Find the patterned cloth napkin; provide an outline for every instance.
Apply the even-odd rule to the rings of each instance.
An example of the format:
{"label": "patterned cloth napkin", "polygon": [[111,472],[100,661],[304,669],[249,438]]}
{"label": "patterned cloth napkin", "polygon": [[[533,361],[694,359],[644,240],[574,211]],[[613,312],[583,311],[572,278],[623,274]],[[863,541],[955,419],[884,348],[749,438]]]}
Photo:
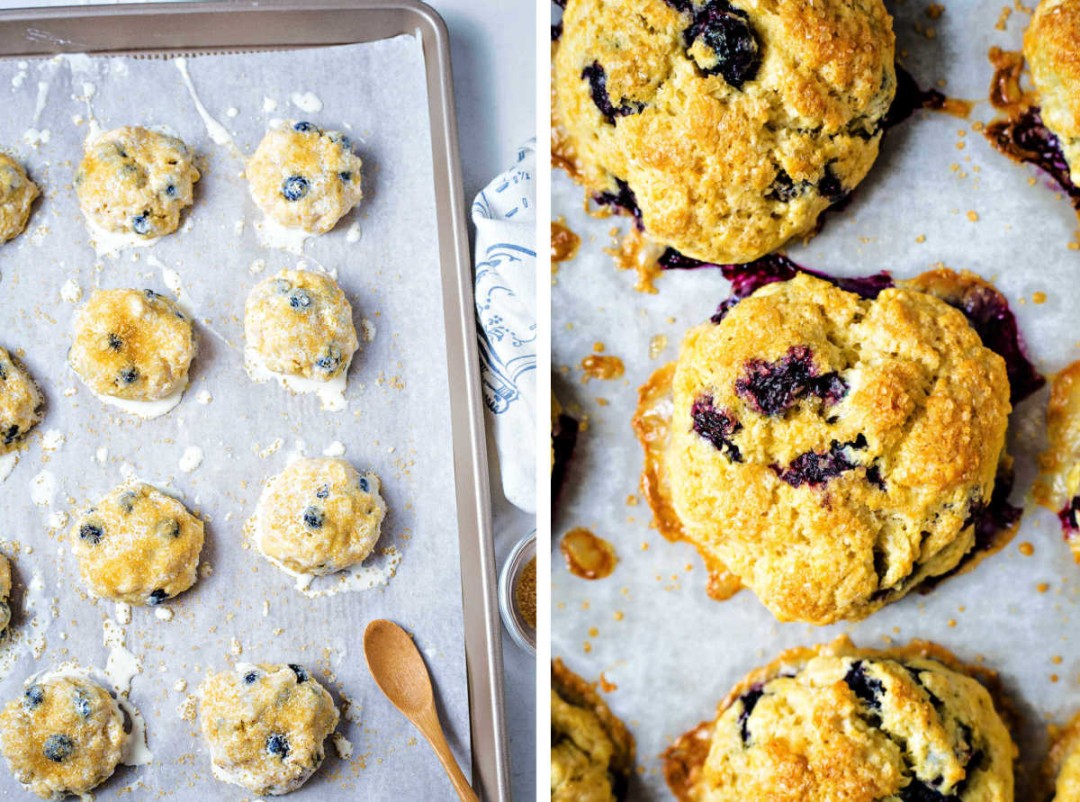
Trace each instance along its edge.
{"label": "patterned cloth napkin", "polygon": [[504,494],[511,503],[527,513],[536,513],[536,378],[537,356],[536,291],[535,140],[530,140],[518,151],[516,163],[493,180],[476,198],[471,211],[476,230],[475,251],[475,297],[484,399],[487,409],[487,430],[496,447]]}

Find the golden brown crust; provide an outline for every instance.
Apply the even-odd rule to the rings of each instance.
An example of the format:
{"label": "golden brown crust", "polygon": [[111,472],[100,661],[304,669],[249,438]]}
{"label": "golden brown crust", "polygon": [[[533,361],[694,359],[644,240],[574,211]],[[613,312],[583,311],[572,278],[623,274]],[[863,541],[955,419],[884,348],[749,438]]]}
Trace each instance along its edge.
{"label": "golden brown crust", "polygon": [[1055,792],[1050,802],[1075,802],[1080,799],[1080,713],[1063,727],[1050,727],[1051,749],[1045,765],[1045,772]]}
{"label": "golden brown crust", "polygon": [[[592,193],[617,191],[616,179],[624,180],[636,197],[647,234],[656,241],[700,260],[724,263],[749,261],[773,250],[792,237],[811,232],[821,211],[860,182],[877,157],[881,121],[895,93],[893,22],[880,0],[807,4],[793,0],[766,3],[738,0],[731,5],[746,18],[760,46],[761,64],[739,89],[712,71],[717,58],[700,36],[687,48],[687,35],[696,18],[661,0],[569,0],[563,18],[563,34],[554,58],[557,152]],[[610,108],[602,109],[596,101],[599,67]]]}
{"label": "golden brown crust", "polygon": [[1080,2],[1076,0],[1043,0],[1039,5],[1024,36],[1024,55],[1030,67],[1033,82],[1038,92],[1043,120],[1049,129],[1060,139],[1063,150],[1072,170],[1073,181],[1080,181]]}
{"label": "golden brown crust", "polygon": [[1047,426],[1048,448],[1040,457],[1041,474],[1034,487],[1033,494],[1036,501],[1059,516],[1067,540],[1076,560],[1080,563],[1080,533],[1074,525],[1079,514],[1072,509],[1080,497],[1080,360],[1069,365],[1055,376],[1052,383],[1047,412]]}

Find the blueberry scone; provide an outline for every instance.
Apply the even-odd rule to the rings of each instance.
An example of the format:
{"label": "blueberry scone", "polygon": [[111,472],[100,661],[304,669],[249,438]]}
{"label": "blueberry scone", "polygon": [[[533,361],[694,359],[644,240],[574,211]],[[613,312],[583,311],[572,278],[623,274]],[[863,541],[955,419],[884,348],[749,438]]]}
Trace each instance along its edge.
{"label": "blueberry scone", "polygon": [[655,457],[664,483],[663,513],[676,517],[680,535],[695,544],[712,571],[751,588],[778,619],[822,624],[859,619],[903,596],[924,581],[953,571],[975,546],[976,528],[992,498],[1010,411],[1010,386],[1004,360],[984,345],[964,314],[931,294],[904,287],[888,288],[870,300],[805,273],[791,280],[769,284],[686,335],[671,377],[674,405],[665,441],[642,414],[634,423],[648,451],[661,445]]}
{"label": "blueberry scone", "polygon": [[1075,362],[1060,372],[1053,380],[1047,414],[1048,449],[1040,458],[1041,476],[1034,489],[1034,496],[1039,503],[1055,512],[1059,517],[1064,535],[1076,559],[1080,563],[1080,362]]}
{"label": "blueberry scone", "polygon": [[32,205],[40,193],[36,184],[30,179],[22,166],[8,155],[0,152],[0,244],[12,239],[20,234],[25,228],[29,218]]}
{"label": "blueberry scone", "polygon": [[0,635],[5,631],[11,619],[11,609],[9,599],[12,587],[11,565],[7,557],[0,553]]}
{"label": "blueberry scone", "polygon": [[245,306],[244,328],[247,360],[276,374],[325,382],[345,376],[359,344],[350,303],[334,279],[319,271],[285,270],[259,283],[251,292]]}
{"label": "blueberry scone", "polygon": [[346,460],[331,458],[306,458],[296,460],[281,473],[268,480],[249,525],[256,547],[272,563],[294,575],[320,576],[340,571],[364,561],[376,546],[387,507],[380,494],[380,479],[371,471],[362,475]]}
{"label": "blueberry scone", "polygon": [[78,561],[81,576],[93,596],[136,605],[158,605],[190,588],[197,580],[197,568],[204,539],[203,522],[188,511],[182,502],[145,483],[130,481],[119,486],[79,517],[71,531],[72,549]]}
{"label": "blueberry scone", "polygon": [[563,17],[563,31],[554,59],[555,114],[578,175],[597,201],[633,213],[650,239],[695,259],[715,263],[745,263],[775,249],[793,237],[811,232],[821,212],[847,195],[865,177],[877,157],[884,119],[896,91],[892,21],[881,0],[826,0],[822,2],[729,0],[568,0]]}
{"label": "blueberry scone", "polygon": [[1031,77],[1038,94],[1042,122],[1057,137],[1074,184],[1080,184],[1080,61],[1075,57],[1080,45],[1080,3],[1076,0],[1041,0],[1024,35],[1024,56],[1030,67]]}
{"label": "blueberry scone", "polygon": [[178,228],[181,212],[193,203],[193,187],[200,177],[191,152],[185,143],[176,137],[141,127],[124,126],[101,134],[87,141],[83,158],[75,177],[75,187],[83,213],[92,224],[106,231],[126,233],[145,239],[153,239],[172,233]]}
{"label": "blueberry scone", "polygon": [[966,802],[1012,802],[1014,795],[1013,764],[1017,751],[990,691],[949,653],[928,643],[890,651],[859,650],[844,638],[829,646],[788,651],[770,665],[750,673],[720,704],[715,719],[682,736],[665,754],[668,783],[682,802],[738,802],[767,799],[773,802],[928,802],[932,800],[962,800]]}
{"label": "blueberry scone", "polygon": [[1064,727],[1059,729],[1052,729],[1052,746],[1047,766],[1053,779],[1054,793],[1047,802],[1080,802],[1080,714]]}
{"label": "blueberry scone", "polygon": [[361,200],[361,159],[353,153],[350,137],[336,131],[324,131],[309,122],[288,121],[268,131],[245,168],[253,200],[262,211],[282,226],[299,229],[316,234],[326,233]]}
{"label": "blueberry scone", "polygon": [[629,779],[633,771],[635,747],[633,737],[591,686],[556,658],[551,667],[551,802],[616,802],[625,798]]}
{"label": "blueberry scone", "polygon": [[296,790],[320,767],[325,755],[324,742],[337,726],[339,714],[330,695],[301,665],[237,664],[234,669],[209,676],[202,685],[199,714],[203,733],[209,746],[214,776],[222,781],[242,786],[258,795],[281,795]]}
{"label": "blueberry scone", "polygon": [[16,445],[42,418],[43,397],[37,385],[19,362],[12,358],[8,351],[0,347],[0,453],[4,453]]}
{"label": "blueberry scone", "polygon": [[43,799],[60,800],[69,795],[81,796],[109,778],[122,758],[127,738],[124,727],[124,717],[117,703],[107,690],[92,680],[80,675],[49,674],[30,680],[21,699],[9,702],[0,714],[0,746],[14,776],[25,788]]}
{"label": "blueberry scone", "polygon": [[191,320],[170,300],[151,290],[115,289],[95,291],[75,317],[73,345],[69,353],[70,364],[85,384],[99,396],[137,402],[153,402],[180,395],[187,386],[190,365],[196,353],[196,340]]}

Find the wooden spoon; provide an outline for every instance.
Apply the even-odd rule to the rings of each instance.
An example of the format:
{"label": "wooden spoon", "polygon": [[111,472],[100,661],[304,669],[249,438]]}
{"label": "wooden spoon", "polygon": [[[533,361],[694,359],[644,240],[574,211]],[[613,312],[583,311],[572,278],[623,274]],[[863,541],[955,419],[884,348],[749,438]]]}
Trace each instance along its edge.
{"label": "wooden spoon", "polygon": [[447,773],[462,802],[480,802],[463,774],[448,745],[436,710],[431,680],[422,657],[412,639],[400,626],[388,620],[374,620],[367,626],[364,637],[364,649],[369,670],[379,687],[394,705],[420,732],[430,744]]}

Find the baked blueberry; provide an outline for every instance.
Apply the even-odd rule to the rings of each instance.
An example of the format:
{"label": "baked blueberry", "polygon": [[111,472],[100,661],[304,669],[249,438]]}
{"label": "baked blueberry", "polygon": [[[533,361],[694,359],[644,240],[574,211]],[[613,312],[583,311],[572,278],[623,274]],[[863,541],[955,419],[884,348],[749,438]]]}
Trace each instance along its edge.
{"label": "baked blueberry", "polygon": [[710,442],[717,450],[722,452],[730,461],[741,462],[742,458],[739,448],[730,439],[742,429],[742,425],[726,412],[715,408],[712,395],[702,395],[696,399],[691,410],[691,417],[693,424],[693,431]]}
{"label": "baked blueberry", "polygon": [[792,346],[784,357],[774,363],[759,359],[749,361],[744,374],[736,383],[736,393],[760,413],[772,416],[783,414],[805,397],[812,396],[820,398],[828,405],[836,404],[847,392],[846,384],[836,371],[820,375],[813,362],[813,352],[806,346]]}
{"label": "baked blueberry", "polygon": [[293,124],[293,129],[296,131],[305,133],[314,132],[319,132],[319,129],[312,123],[304,121],[299,121]]}
{"label": "baked blueberry", "polygon": [[286,200],[291,201],[298,201],[308,194],[310,187],[309,181],[302,176],[296,175],[286,178],[282,185],[281,193]]}
{"label": "baked blueberry", "polygon": [[275,733],[268,736],[266,742],[266,751],[270,754],[283,759],[288,756],[290,750],[289,741],[285,734]]}
{"label": "baked blueberry", "polygon": [[148,595],[147,604],[151,606],[156,606],[168,600],[169,596],[165,590],[161,589],[155,589]]}
{"label": "baked blueberry", "polygon": [[131,225],[132,230],[137,234],[144,236],[152,232],[152,227],[148,213],[144,212],[132,218]]}
{"label": "baked blueberry", "polygon": [[614,124],[616,118],[640,113],[644,107],[643,103],[624,101],[618,106],[614,105],[608,93],[606,73],[602,65],[595,61],[583,69],[581,77],[588,82],[593,102],[609,124]]}
{"label": "baked blueberry", "polygon": [[75,749],[75,744],[69,736],[62,734],[51,734],[46,739],[43,745],[43,754],[50,760],[57,763],[62,763],[70,757]]}
{"label": "baked blueberry", "polygon": [[694,12],[693,22],[685,32],[686,46],[692,50],[696,43],[704,45],[710,53],[704,60],[708,66],[698,63],[707,75],[721,75],[727,83],[740,90],[746,82],[754,79],[761,64],[760,45],[747,13],[724,0],[710,0]]}
{"label": "baked blueberry", "polygon": [[84,523],[79,527],[78,532],[79,539],[92,545],[96,545],[100,542],[104,535],[103,529],[100,525],[92,523]]}
{"label": "baked blueberry", "polygon": [[295,673],[298,684],[309,680],[310,676],[305,668],[297,664],[288,664],[288,667]]}
{"label": "baked blueberry", "polygon": [[744,744],[750,743],[749,721],[754,709],[758,702],[764,694],[762,685],[756,685],[741,696],[742,708],[738,717],[739,730],[741,739]]}
{"label": "baked blueberry", "polygon": [[28,710],[32,710],[36,708],[44,701],[45,695],[44,688],[39,684],[34,684],[25,689],[23,700],[24,705]]}

